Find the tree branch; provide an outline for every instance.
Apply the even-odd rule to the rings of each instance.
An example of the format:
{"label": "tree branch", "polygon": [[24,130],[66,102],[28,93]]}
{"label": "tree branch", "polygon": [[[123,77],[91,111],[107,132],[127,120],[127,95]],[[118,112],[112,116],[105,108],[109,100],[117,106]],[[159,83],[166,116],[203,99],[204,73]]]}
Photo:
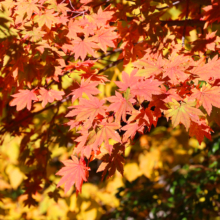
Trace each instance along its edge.
{"label": "tree branch", "polygon": [[99,70],[97,74],[100,74],[110,68],[117,65],[118,64],[122,62],[123,62],[124,59],[119,59],[121,60],[118,60],[114,62],[113,62],[104,68],[100,70]]}
{"label": "tree branch", "polygon": [[9,125],[7,125],[0,130],[0,134],[2,134],[6,132],[7,130],[12,128],[24,121],[31,117],[35,117],[34,116],[43,112],[47,110],[58,106],[62,103],[65,101],[63,100],[67,101],[66,100],[66,99],[59,101],[58,101],[55,103],[38,111],[36,112],[31,113],[28,115],[18,120],[12,120],[7,124]]}
{"label": "tree branch", "polygon": [[[185,20],[169,20],[167,21],[160,21],[162,26],[166,25],[167,23],[168,27],[173,26],[184,26],[185,24]],[[198,20],[188,19],[187,22],[186,26],[192,26],[203,27],[206,22],[207,21]]]}
{"label": "tree branch", "polygon": [[186,14],[184,26],[182,40],[182,47],[184,47],[185,43],[185,39],[186,29],[188,17],[189,11],[189,0],[187,0],[186,9]]}

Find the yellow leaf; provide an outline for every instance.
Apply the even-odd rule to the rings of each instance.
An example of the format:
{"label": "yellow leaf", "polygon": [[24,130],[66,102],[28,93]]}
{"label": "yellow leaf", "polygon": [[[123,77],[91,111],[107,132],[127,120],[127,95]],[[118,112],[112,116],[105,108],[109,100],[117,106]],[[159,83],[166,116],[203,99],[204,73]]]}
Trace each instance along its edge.
{"label": "yellow leaf", "polygon": [[105,205],[107,205],[114,208],[114,207],[118,207],[119,205],[119,201],[115,196],[113,193],[105,192],[98,192],[97,196],[101,202]]}
{"label": "yellow leaf", "polygon": [[9,165],[6,169],[6,173],[7,173],[9,177],[10,183],[13,189],[17,189],[17,188],[21,183],[23,179],[23,174],[18,168],[13,166],[14,165]]}
{"label": "yellow leaf", "polygon": [[139,168],[137,164],[138,163],[129,163],[125,165],[124,168],[124,175],[127,180],[131,182],[132,181],[139,177],[142,173]]}
{"label": "yellow leaf", "polygon": [[143,173],[146,177],[151,178],[154,170],[154,168],[156,168],[160,159],[160,151],[157,149],[152,150],[154,151],[144,153],[139,155],[140,168]]}

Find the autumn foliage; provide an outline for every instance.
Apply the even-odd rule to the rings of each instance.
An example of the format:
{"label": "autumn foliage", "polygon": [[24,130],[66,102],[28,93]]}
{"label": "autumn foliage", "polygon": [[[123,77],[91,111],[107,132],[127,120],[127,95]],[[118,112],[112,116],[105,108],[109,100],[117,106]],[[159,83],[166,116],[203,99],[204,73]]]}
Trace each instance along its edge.
{"label": "autumn foliage", "polygon": [[[211,125],[215,123],[220,124],[219,116],[220,100],[220,86],[219,31],[214,27],[220,20],[220,2],[213,0],[193,0],[177,1],[163,0],[147,1],[143,0],[129,1],[59,0],[6,0],[0,2],[0,61],[1,65],[0,76],[0,109],[1,119],[0,132],[2,144],[6,135],[21,136],[20,151],[21,158],[26,165],[30,167],[24,184],[25,192],[28,196],[25,202],[29,206],[35,203],[32,195],[42,188],[42,183],[51,184],[45,172],[52,153],[50,147],[57,143],[61,146],[73,146],[70,158],[63,161],[64,166],[54,172],[61,177],[58,187],[65,183],[65,193],[74,185],[77,193],[81,191],[82,184],[88,180],[90,171],[90,163],[96,160],[101,161],[97,171],[102,173],[102,179],[112,177],[118,170],[123,176],[124,155],[126,147],[133,143],[133,139],[140,134],[146,134],[156,127],[159,120],[165,118],[172,123],[173,128],[184,126],[189,135],[196,138],[201,145],[205,137],[211,140],[212,129]],[[102,89],[112,83],[108,78],[108,69],[120,64],[122,68],[120,76],[115,80],[115,85],[110,94],[105,94]],[[178,14],[178,20],[171,20],[167,12],[174,7],[180,7],[182,12]],[[130,66],[131,72],[123,71],[126,66]],[[48,112],[48,119],[43,115],[44,111]],[[42,115],[39,121],[35,120],[37,115]],[[34,146],[37,141],[39,146]]]}

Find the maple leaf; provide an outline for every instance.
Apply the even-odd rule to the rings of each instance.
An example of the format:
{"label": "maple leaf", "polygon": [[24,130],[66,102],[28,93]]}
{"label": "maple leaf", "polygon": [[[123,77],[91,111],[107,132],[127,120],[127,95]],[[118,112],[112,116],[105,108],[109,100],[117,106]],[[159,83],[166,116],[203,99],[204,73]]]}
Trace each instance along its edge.
{"label": "maple leaf", "polygon": [[145,99],[149,101],[153,100],[152,99],[152,94],[157,95],[161,94],[161,91],[159,87],[161,84],[162,83],[154,79],[146,79],[144,80],[140,80],[142,81],[138,82],[131,87],[131,94],[141,96]]}
{"label": "maple leaf", "polygon": [[81,97],[83,93],[86,93],[88,95],[96,95],[100,93],[100,91],[95,87],[100,84],[97,82],[90,82],[90,80],[89,79],[85,81],[83,78],[81,81],[81,84],[79,88],[74,89],[72,93],[68,94],[71,95],[73,95],[72,100],[73,103],[77,98]]}
{"label": "maple leaf", "polygon": [[120,126],[119,124],[115,122],[111,123],[106,122],[106,120],[104,120],[97,126],[100,128],[98,132],[97,133],[96,140],[94,144],[93,143],[93,148],[96,150],[102,143],[104,141],[106,148],[109,148],[109,139],[112,139],[118,142],[121,142],[121,140],[120,136],[116,130],[120,128]]}
{"label": "maple leaf", "polygon": [[146,53],[148,54],[143,57],[143,58],[133,63],[133,66],[138,68],[139,70],[137,74],[137,76],[143,76],[147,78],[153,76],[153,75],[157,75],[163,72],[163,66],[164,62],[161,55],[160,54],[156,60],[152,59],[150,59],[150,54]]}
{"label": "maple leaf", "polygon": [[200,59],[200,60],[195,62],[193,70],[191,70],[192,74],[198,75],[200,79],[208,82],[213,80],[220,79],[220,71],[219,67],[220,63],[220,58],[219,60],[217,55],[211,59],[209,59],[207,63],[205,63],[205,59]]}
{"label": "maple leaf", "polygon": [[142,124],[141,126],[137,124],[139,123],[136,122],[134,123],[130,123],[122,127],[121,130],[122,130],[126,131],[123,136],[123,137],[122,141],[125,142],[129,139],[127,138],[129,138],[133,139],[136,134],[137,131],[140,131],[142,134],[144,127]]}
{"label": "maple leaf", "polygon": [[113,146],[113,150],[111,156],[108,155],[104,155],[101,159],[103,161],[100,165],[97,171],[98,172],[104,171],[102,175],[102,181],[108,171],[108,178],[112,177],[116,171],[117,169],[123,176],[124,168],[123,170],[124,159],[122,155],[124,154],[125,147],[119,143]]}
{"label": "maple leaf", "polygon": [[29,209],[31,206],[37,206],[38,203],[37,202],[32,196],[33,195],[29,194],[28,195],[27,199],[24,200],[24,206],[28,206]]}
{"label": "maple leaf", "polygon": [[204,136],[206,137],[210,140],[212,139],[211,136],[211,131],[213,130],[202,121],[198,121],[197,123],[193,121],[191,121],[190,129],[189,130],[189,134],[191,137],[195,136],[199,143],[200,144],[201,144],[204,138]]}
{"label": "maple leaf", "polygon": [[208,5],[208,6],[201,8],[205,11],[203,19],[204,20],[206,21],[204,28],[207,28],[209,24],[214,23],[212,22],[218,21],[219,23],[220,19],[220,6],[219,2],[214,2],[216,3],[212,3],[212,5]]}
{"label": "maple leaf", "polygon": [[42,99],[43,103],[42,101],[42,106],[45,107],[45,106],[48,102],[51,103],[55,100],[61,100],[63,95],[66,94],[62,91],[58,91],[54,90],[50,89],[52,90],[47,90],[42,87],[41,87],[39,91],[41,95],[39,97],[40,102]]}
{"label": "maple leaf", "polygon": [[77,38],[77,33],[79,33],[83,32],[83,29],[79,26],[79,22],[77,20],[71,19],[70,20],[68,24],[68,32],[67,37],[71,39],[73,39]]}
{"label": "maple leaf", "polygon": [[79,20],[78,19],[78,24],[81,28],[82,27],[83,32],[84,36],[88,37],[90,35],[94,35],[96,33],[97,29],[97,28],[96,24],[92,22],[91,18],[92,17],[87,15],[88,16],[83,18]]}
{"label": "maple leaf", "polygon": [[58,189],[54,189],[56,190],[47,193],[47,194],[51,199],[55,199],[53,200],[57,203],[59,198],[60,200],[62,198],[60,194],[59,193]]}
{"label": "maple leaf", "polygon": [[27,19],[31,19],[31,17],[33,13],[37,14],[41,11],[38,9],[43,7],[39,4],[38,5],[38,0],[33,0],[31,1],[20,1],[14,4],[18,5],[17,6],[16,12],[21,18],[22,19],[23,19],[25,14],[27,13]]}
{"label": "maple leaf", "polygon": [[213,50],[215,50],[216,40],[217,36],[216,35],[216,31],[208,34],[207,34],[205,38],[203,39],[199,39],[193,42],[192,44],[194,47],[192,49],[193,52],[197,51],[201,52],[201,51],[205,53],[208,50],[206,49],[211,50],[215,51]]}
{"label": "maple leaf", "polygon": [[82,38],[75,37],[73,41],[70,43],[72,43],[74,47],[73,46],[72,50],[75,54],[75,60],[77,60],[80,56],[83,62],[86,57],[88,53],[92,55],[93,56],[95,56],[94,50],[91,48],[97,48],[97,44],[93,42],[92,43],[93,39],[94,38],[84,38],[84,40],[80,39]]}
{"label": "maple leaf", "polygon": [[57,186],[58,187],[65,183],[65,185],[64,189],[65,193],[71,188],[71,186],[75,184],[76,190],[77,192],[81,192],[81,189],[83,181],[87,181],[87,173],[90,168],[86,166],[86,164],[84,160],[82,159],[83,158],[79,159],[73,155],[71,156],[72,160],[67,160],[63,161],[63,164],[66,166],[62,168],[55,174],[62,176],[62,177]]}
{"label": "maple leaf", "polygon": [[120,91],[126,91],[128,87],[129,88],[130,86],[130,88],[135,85],[140,78],[141,77],[135,76],[137,72],[137,69],[134,69],[131,73],[129,77],[129,74],[124,71],[122,73],[122,82],[118,81],[115,82],[115,83],[119,88]]}
{"label": "maple leaf", "polygon": [[74,128],[78,129],[76,128],[79,126],[80,122],[74,120],[70,120],[70,121],[66,123],[66,124],[70,126],[70,127],[69,131],[70,130]]}
{"label": "maple leaf", "polygon": [[97,26],[98,27],[102,27],[106,25],[107,21],[110,21],[108,20],[112,19],[112,15],[115,13],[112,11],[103,11],[101,7],[100,7],[96,15],[95,12],[92,16],[92,18],[95,20],[93,21]]}
{"label": "maple leaf", "polygon": [[137,56],[139,59],[143,57],[145,53],[145,48],[144,41],[143,43],[135,44],[137,45],[131,44],[131,51],[130,49],[131,54],[131,58],[132,62],[136,60],[137,60]]}
{"label": "maple leaf", "polygon": [[114,42],[113,44],[113,40],[117,38],[117,33],[113,31],[116,29],[113,27],[114,28],[110,27],[112,28],[102,28],[96,32],[94,36],[92,37],[93,39],[93,41],[97,42],[101,49],[106,53],[107,47],[107,46],[114,47],[115,47]]}
{"label": "maple leaf", "polygon": [[131,116],[128,121],[131,122],[136,121],[138,124],[140,128],[142,125],[147,126],[150,128],[153,123],[155,126],[157,121],[155,115],[154,117],[154,112],[149,109],[151,108],[140,108],[139,110],[134,112]]}
{"label": "maple leaf", "polygon": [[212,106],[214,106],[220,108],[220,88],[218,87],[211,87],[211,85],[207,84],[208,85],[203,84],[202,88],[199,90],[195,88],[192,90],[193,94],[191,95],[190,99],[192,99],[196,98],[199,103],[199,105],[203,105],[203,106],[209,115],[210,115],[212,110]]}
{"label": "maple leaf", "polygon": [[168,96],[164,99],[162,100],[167,103],[170,102],[172,102],[172,99],[175,99],[176,101],[180,101],[183,99],[177,94],[177,90],[176,89],[172,89],[166,90],[166,87],[163,85],[161,85],[161,90],[163,94],[167,95]]}
{"label": "maple leaf", "polygon": [[182,55],[178,55],[178,56],[172,54],[168,60],[165,59],[166,63],[164,63],[164,68],[163,75],[164,77],[168,76],[170,80],[171,83],[175,85],[179,84],[180,82],[184,82],[189,76],[189,74],[186,74],[185,71],[188,67],[187,63],[189,58]]}
{"label": "maple leaf", "polygon": [[56,14],[54,14],[54,10],[50,9],[52,10],[46,10],[44,14],[40,14],[40,13],[37,15],[36,16],[34,19],[37,24],[38,22],[39,27],[42,27],[44,25],[48,27],[50,30],[52,25],[53,24],[59,22],[59,20],[56,16]]}
{"label": "maple leaf", "polygon": [[170,109],[169,109],[165,111],[165,115],[167,118],[171,117],[173,127],[175,127],[179,124],[181,123],[185,125],[187,132],[190,126],[190,120],[195,121],[199,121],[199,116],[204,116],[204,114],[198,109],[194,107],[196,103],[194,102],[196,101],[188,101],[187,97],[184,101],[180,103],[173,99],[173,101],[167,104]]}
{"label": "maple leaf", "polygon": [[81,133],[82,135],[74,140],[74,141],[79,142],[79,143],[75,149],[74,148],[74,153],[79,154],[79,153],[84,156],[85,156],[88,160],[91,155],[91,151],[94,150],[94,151],[97,150],[92,147],[94,147],[93,143],[95,142],[96,138],[96,132],[93,130],[88,133],[88,130],[85,130]]}
{"label": "maple leaf", "polygon": [[106,107],[102,105],[105,103],[105,100],[101,100],[101,102],[98,98],[90,96],[90,100],[85,99],[81,98],[79,100],[79,105],[71,107],[69,108],[75,108],[75,109],[69,112],[66,116],[67,117],[72,117],[76,116],[76,117],[75,121],[79,121],[88,120],[87,123],[87,124],[91,124],[95,118],[98,114],[105,116],[105,111]]}
{"label": "maple leaf", "polygon": [[127,113],[131,114],[134,109],[132,104],[136,102],[135,98],[134,100],[130,95],[127,99],[123,97],[120,93],[116,91],[116,96],[112,96],[106,99],[110,102],[114,104],[110,104],[110,105],[107,110],[107,111],[111,111],[116,112],[115,116],[116,118],[116,122],[120,121],[121,119],[122,118],[125,123],[126,121],[126,115]]}
{"label": "maple leaf", "polygon": [[30,37],[30,39],[34,42],[36,42],[42,40],[42,37],[47,33],[43,31],[42,32],[41,28],[37,27],[39,28],[33,27],[33,30],[32,31],[28,31],[28,33],[26,30],[20,33],[24,34],[24,38]]}
{"label": "maple leaf", "polygon": [[11,96],[15,98],[10,102],[10,106],[16,106],[16,110],[19,111],[26,107],[27,107],[28,110],[31,110],[32,102],[33,101],[37,101],[38,99],[35,93],[33,92],[36,90],[19,90],[19,93],[12,95]]}

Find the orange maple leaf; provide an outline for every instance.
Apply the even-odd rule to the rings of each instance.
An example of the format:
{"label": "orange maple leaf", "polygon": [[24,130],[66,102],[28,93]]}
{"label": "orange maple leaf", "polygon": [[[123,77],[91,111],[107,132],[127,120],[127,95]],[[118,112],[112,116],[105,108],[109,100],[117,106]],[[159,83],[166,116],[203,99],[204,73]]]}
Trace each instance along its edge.
{"label": "orange maple leaf", "polygon": [[102,28],[95,33],[95,36],[93,36],[93,40],[98,43],[100,44],[98,44],[102,50],[106,53],[107,47],[107,46],[114,47],[115,47],[114,42],[113,44],[113,40],[117,38],[117,34],[118,33],[114,32],[115,28],[110,27],[112,28]]}
{"label": "orange maple leaf", "polygon": [[153,79],[146,79],[141,81],[136,83],[136,84],[131,87],[131,94],[136,95],[142,96],[145,99],[149,101],[153,100],[152,99],[152,95],[157,95],[161,94],[161,89],[159,87],[162,83],[157,80]]}
{"label": "orange maple leaf", "polygon": [[204,138],[205,135],[209,140],[213,139],[211,137],[211,131],[213,130],[202,121],[198,121],[197,123],[192,121],[190,127],[189,131],[189,135],[192,137],[195,136],[199,143],[200,145]]}
{"label": "orange maple leaf", "polygon": [[15,98],[10,102],[10,106],[16,106],[16,110],[19,111],[26,107],[27,105],[27,109],[31,111],[32,101],[37,101],[38,99],[35,93],[33,92],[36,90],[19,90],[19,93],[12,95],[11,96]]}
{"label": "orange maple leaf", "polygon": [[194,88],[192,91],[193,93],[190,98],[191,99],[196,98],[200,105],[204,105],[203,106],[209,115],[210,115],[212,110],[212,106],[214,106],[220,108],[220,88],[218,87],[211,87],[208,83],[207,85],[203,85],[201,89],[199,90]]}
{"label": "orange maple leaf", "polygon": [[89,79],[85,81],[83,78],[81,81],[81,85],[77,88],[73,90],[73,92],[68,95],[73,95],[72,100],[73,103],[77,98],[81,97],[83,93],[86,93],[88,95],[96,95],[100,93],[100,91],[95,87],[100,83],[96,82],[90,82],[90,80]]}
{"label": "orange maple leaf", "polygon": [[75,54],[75,60],[77,60],[80,56],[83,62],[86,57],[88,53],[93,56],[95,56],[94,50],[91,48],[96,48],[98,47],[96,43],[93,42],[93,38],[86,38],[83,40],[80,38],[76,37],[75,40],[72,41],[73,47],[74,45],[73,49],[72,49]]}
{"label": "orange maple leaf", "polygon": [[87,173],[90,168],[86,166],[86,165],[85,161],[81,158],[79,161],[78,158],[74,156],[71,156],[72,160],[67,160],[63,161],[63,164],[66,166],[62,168],[55,174],[62,176],[62,177],[57,186],[58,187],[65,183],[65,188],[64,186],[65,194],[71,187],[71,186],[75,184],[77,193],[78,192],[81,192],[81,188],[83,183],[83,181],[87,181]]}
{"label": "orange maple leaf", "polygon": [[94,23],[98,26],[96,27],[101,27],[106,25],[107,21],[108,21],[113,17],[111,16],[115,13],[112,11],[103,11],[101,7],[100,7],[97,13],[98,14],[93,14],[92,17],[94,19]]}
{"label": "orange maple leaf", "polygon": [[132,104],[136,102],[136,100],[131,97],[128,97],[127,99],[123,97],[120,93],[116,91],[116,96],[112,96],[107,99],[111,103],[107,110],[110,111],[116,112],[115,117],[116,117],[116,121],[119,121],[120,123],[121,117],[125,123],[126,121],[126,114],[129,113],[131,114],[134,109]]}
{"label": "orange maple leaf", "polygon": [[43,88],[39,88],[41,89],[39,91],[41,95],[39,97],[40,102],[42,99],[43,103],[42,101],[42,106],[45,107],[45,106],[48,102],[51,103],[55,100],[61,100],[63,95],[66,94],[62,91],[58,91],[54,90],[50,89],[52,90],[47,90]]}
{"label": "orange maple leaf", "polygon": [[95,117],[99,114],[105,116],[105,106],[102,105],[105,103],[105,100],[101,100],[101,102],[98,98],[90,96],[90,100],[89,100],[82,98],[79,99],[79,105],[71,107],[69,108],[75,108],[75,109],[70,111],[66,116],[67,117],[72,117],[76,116],[76,117],[75,121],[79,121],[88,120],[87,122],[90,124],[92,123]]}

